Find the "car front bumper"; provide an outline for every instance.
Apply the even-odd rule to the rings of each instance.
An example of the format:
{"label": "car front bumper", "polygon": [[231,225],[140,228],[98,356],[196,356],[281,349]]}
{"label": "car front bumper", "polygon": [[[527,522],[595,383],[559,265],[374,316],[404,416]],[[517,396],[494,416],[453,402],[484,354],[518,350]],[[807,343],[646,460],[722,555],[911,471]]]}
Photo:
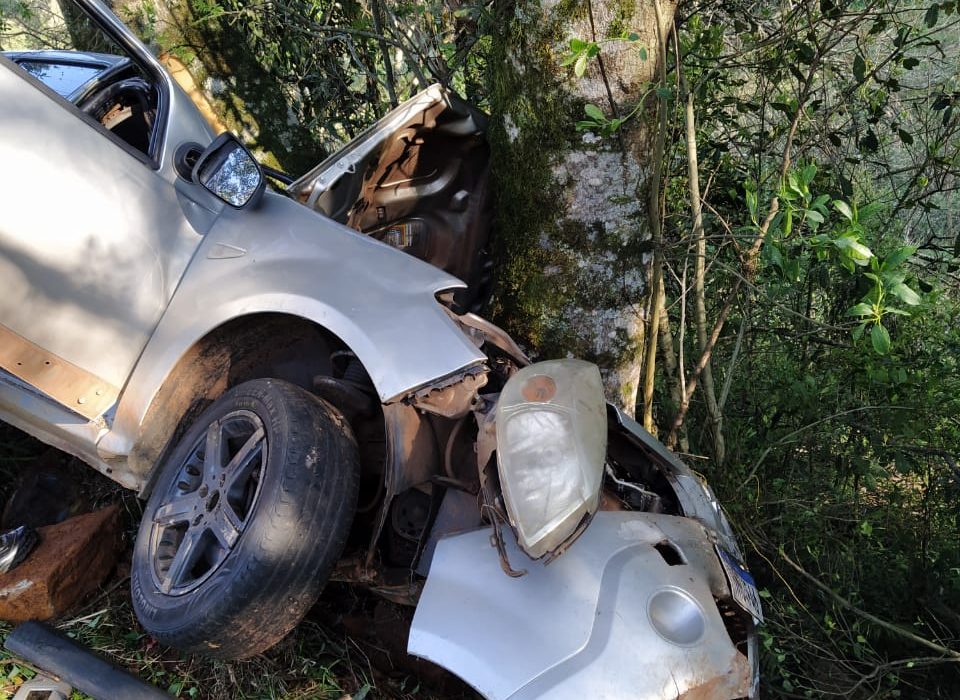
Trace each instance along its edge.
{"label": "car front bumper", "polygon": [[533,698],[738,698],[755,696],[757,681],[757,650],[753,627],[737,649],[716,601],[730,598],[729,587],[715,547],[717,535],[689,517],[622,511],[601,512],[566,553],[547,566],[524,557],[508,529],[504,534],[511,563],[526,566],[527,575],[514,579],[504,574],[490,540],[491,530],[482,529],[445,538],[438,545],[414,619],[407,650],[452,671],[490,700]]}

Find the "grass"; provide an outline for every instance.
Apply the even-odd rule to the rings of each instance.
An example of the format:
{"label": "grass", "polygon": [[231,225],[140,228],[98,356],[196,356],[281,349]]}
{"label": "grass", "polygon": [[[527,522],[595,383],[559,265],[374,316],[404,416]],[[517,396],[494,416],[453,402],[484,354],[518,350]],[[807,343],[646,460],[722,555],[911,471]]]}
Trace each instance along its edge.
{"label": "grass", "polygon": [[[246,699],[323,700],[390,698],[399,700],[477,697],[449,674],[403,654],[410,611],[341,584],[329,584],[318,603],[293,633],[267,652],[247,661],[219,662],[182,654],[159,644],[141,629],[130,606],[129,581],[129,556],[141,508],[137,498],[82,463],[0,423],[0,503],[5,503],[22,477],[40,465],[54,465],[79,486],[77,497],[88,510],[114,502],[122,503],[125,513],[127,549],[123,558],[98,591],[60,619],[51,621],[60,631],[118,665],[176,697],[203,700]],[[0,649],[0,699],[12,697],[19,686],[35,675],[36,670]],[[5,639],[14,626],[0,622],[0,638]],[[74,692],[73,700],[81,700],[87,696]]]}

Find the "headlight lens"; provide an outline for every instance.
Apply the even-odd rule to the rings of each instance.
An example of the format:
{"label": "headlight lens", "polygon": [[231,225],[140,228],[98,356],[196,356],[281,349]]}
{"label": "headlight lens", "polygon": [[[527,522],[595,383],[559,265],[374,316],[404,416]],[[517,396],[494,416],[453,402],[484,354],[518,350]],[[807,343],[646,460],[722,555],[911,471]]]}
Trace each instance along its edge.
{"label": "headlight lens", "polygon": [[606,423],[605,404],[599,370],[594,364],[578,360],[558,360],[531,365],[517,372],[504,387],[497,408],[497,445],[499,473],[508,515],[517,532],[520,546],[530,557],[539,558],[564,542],[573,533],[584,516],[597,510],[606,451]]}

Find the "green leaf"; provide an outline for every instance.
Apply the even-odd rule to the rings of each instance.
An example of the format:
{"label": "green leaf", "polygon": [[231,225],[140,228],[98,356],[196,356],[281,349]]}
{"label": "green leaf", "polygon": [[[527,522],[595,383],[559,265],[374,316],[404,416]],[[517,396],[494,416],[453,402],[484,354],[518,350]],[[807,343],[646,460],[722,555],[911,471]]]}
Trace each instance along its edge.
{"label": "green leaf", "polygon": [[887,255],[883,262],[884,269],[891,269],[899,266],[916,252],[916,247],[912,246],[903,246]]}
{"label": "green leaf", "polygon": [[915,306],[921,304],[921,297],[912,289],[902,282],[901,282],[891,287],[890,292],[906,304],[911,306]]}
{"label": "green leaf", "polygon": [[908,57],[903,60],[902,64],[904,68],[908,70],[912,69],[916,67],[920,64],[920,60],[915,57]]}
{"label": "green leaf", "polygon": [[885,286],[891,287],[897,284],[905,282],[906,275],[904,272],[894,269],[892,270],[884,270],[881,274],[881,278]]}
{"label": "green leaf", "polygon": [[902,142],[906,145],[911,145],[914,143],[914,139],[912,135],[908,132],[902,129],[898,129],[897,132]]}
{"label": "green leaf", "polygon": [[605,130],[611,134],[615,133],[621,126],[624,121],[624,118],[617,118],[613,119],[606,123]]}
{"label": "green leaf", "polygon": [[865,245],[856,240],[854,237],[846,236],[841,236],[834,241],[835,246],[846,253],[855,262],[860,265],[866,265],[873,255],[872,251]]}
{"label": "green leaf", "polygon": [[777,245],[772,244],[764,247],[771,263],[778,268],[783,269],[783,259],[782,254]]}
{"label": "green leaf", "polygon": [[570,50],[575,53],[582,53],[587,46],[587,42],[581,39],[577,38],[572,38],[569,43]]}
{"label": "green leaf", "polygon": [[752,220],[755,224],[757,220],[758,202],[758,196],[755,191],[746,190],[745,195],[746,203]]}
{"label": "green leaf", "polygon": [[853,213],[849,205],[845,202],[841,200],[834,200],[833,204],[836,210],[839,212],[846,218],[850,221],[854,220]]}
{"label": "green leaf", "polygon": [[805,212],[805,218],[817,224],[821,224],[825,221],[824,217],[821,213],[816,210],[810,209]]}
{"label": "green leaf", "polygon": [[873,348],[878,355],[885,355],[889,352],[891,344],[889,333],[883,325],[878,323],[871,330],[871,340]]}
{"label": "green leaf", "polygon": [[647,61],[648,60],[648,56],[647,49],[644,47],[640,47],[639,52],[640,59],[643,61]]}
{"label": "green leaf", "polygon": [[852,307],[846,311],[845,315],[850,316],[874,316],[874,308],[868,304],[861,302]]}
{"label": "green leaf", "polygon": [[865,322],[859,325],[853,332],[853,339],[858,342],[863,336],[867,323]]}
{"label": "green leaf", "polygon": [[590,118],[599,123],[604,123],[606,119],[601,109],[593,104],[586,104],[584,107],[584,111]]}
{"label": "green leaf", "polygon": [[656,93],[659,98],[664,100],[668,100],[672,99],[673,95],[673,91],[669,88],[665,87],[659,87],[656,89]]}
{"label": "green leaf", "polygon": [[578,77],[582,77],[585,72],[588,58],[586,53],[581,53],[578,57],[574,65],[574,74]]}
{"label": "green leaf", "polygon": [[860,523],[860,531],[864,536],[870,537],[873,532],[873,528],[870,522],[866,520]]}
{"label": "green leaf", "polygon": [[854,60],[853,69],[854,76],[857,82],[864,82],[866,71],[866,65],[863,57],[858,53]]}
{"label": "green leaf", "polygon": [[637,41],[640,39],[640,35],[634,32],[630,32],[627,37],[627,40],[632,42]]}
{"label": "green leaf", "polygon": [[928,28],[932,28],[937,23],[939,15],[939,4],[935,3],[930,6],[930,7],[925,14],[924,21]]}
{"label": "green leaf", "polygon": [[883,314],[891,314],[901,316],[906,316],[908,317],[912,315],[908,311],[894,307],[888,306],[883,309]]}

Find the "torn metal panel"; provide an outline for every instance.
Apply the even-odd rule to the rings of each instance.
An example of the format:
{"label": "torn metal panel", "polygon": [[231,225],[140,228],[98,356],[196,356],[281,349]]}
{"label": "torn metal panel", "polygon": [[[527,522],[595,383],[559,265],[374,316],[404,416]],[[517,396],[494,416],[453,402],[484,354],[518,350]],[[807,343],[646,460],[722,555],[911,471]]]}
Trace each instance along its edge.
{"label": "torn metal panel", "polygon": [[383,405],[383,411],[387,440],[387,455],[385,479],[385,494],[371,538],[366,563],[368,567],[373,563],[377,542],[384,527],[391,504],[398,494],[410,487],[427,482],[442,469],[440,458],[432,425],[412,406],[401,403]]}
{"label": "torn metal panel", "polygon": [[487,384],[488,369],[484,366],[470,367],[466,372],[420,390],[412,398],[411,403],[418,408],[433,414],[452,419],[464,417],[471,410],[479,390]]}
{"label": "torn metal panel", "polygon": [[500,328],[486,319],[473,313],[467,313],[460,315],[454,313],[445,307],[448,313],[456,322],[462,326],[467,334],[474,339],[478,347],[486,341],[509,356],[521,366],[531,365],[531,360],[510,336]]}
{"label": "torn metal panel", "polygon": [[611,423],[617,425],[629,434],[633,443],[643,451],[658,468],[670,484],[682,510],[683,514],[698,521],[711,531],[715,533],[724,549],[734,554],[742,561],[743,555],[732,529],[712,489],[685,464],[639,424],[615,406],[608,404],[608,416]]}
{"label": "torn metal panel", "polygon": [[[625,512],[601,512],[568,552],[548,566],[530,561],[526,577],[505,577],[491,549],[489,528],[447,538],[439,542],[411,630],[408,651],[437,663],[464,679],[490,700],[549,697],[559,699],[592,697],[657,699],[681,697],[709,689],[713,699],[748,697],[752,692],[752,661],[735,648],[713,599],[717,588],[727,585],[705,528],[692,520],[673,516]],[[671,564],[655,546],[665,540],[682,553],[685,562]],[[511,558],[523,558],[509,530],[503,532]]]}

